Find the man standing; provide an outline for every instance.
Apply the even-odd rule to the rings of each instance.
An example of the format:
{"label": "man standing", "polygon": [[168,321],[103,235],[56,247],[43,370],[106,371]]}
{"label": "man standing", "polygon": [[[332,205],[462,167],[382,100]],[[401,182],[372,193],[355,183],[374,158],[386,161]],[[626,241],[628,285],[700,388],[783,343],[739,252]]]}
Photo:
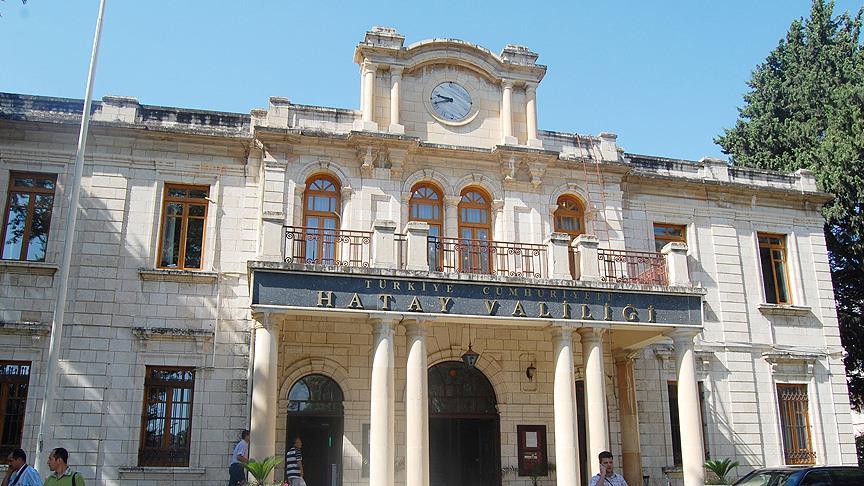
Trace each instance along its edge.
{"label": "man standing", "polygon": [[6,475],[0,486],[43,486],[41,478],[35,468],[28,466],[25,451],[19,448],[13,450],[8,457],[9,466],[7,470]]}
{"label": "man standing", "polygon": [[285,477],[290,486],[305,486],[305,481],[303,478],[302,447],[302,440],[297,436],[294,441],[294,446],[286,452],[285,469]]}
{"label": "man standing", "polygon": [[78,473],[72,470],[68,465],[68,451],[64,448],[60,447],[52,450],[47,459],[47,463],[52,474],[47,477],[44,483],[45,486],[85,486],[84,478]]}
{"label": "man standing", "polygon": [[589,486],[628,486],[623,476],[613,472],[613,455],[608,451],[604,451],[599,454],[598,458],[600,462],[600,472],[591,479]]}
{"label": "man standing", "polygon": [[229,465],[229,486],[236,486],[244,482],[246,476],[243,464],[248,463],[250,432],[247,428],[241,432],[241,439],[236,445],[233,451]]}

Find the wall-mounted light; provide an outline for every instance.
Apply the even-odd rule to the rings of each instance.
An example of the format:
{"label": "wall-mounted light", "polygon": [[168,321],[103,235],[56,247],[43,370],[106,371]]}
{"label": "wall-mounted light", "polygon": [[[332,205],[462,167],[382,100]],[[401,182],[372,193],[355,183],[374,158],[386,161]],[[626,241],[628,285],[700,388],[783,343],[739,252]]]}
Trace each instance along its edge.
{"label": "wall-mounted light", "polygon": [[469,343],[469,349],[460,357],[469,369],[474,368],[478,360],[480,355],[472,349],[471,332],[470,322],[468,323]]}
{"label": "wall-mounted light", "polygon": [[532,381],[536,373],[536,368],[533,364],[533,361],[528,367],[526,370],[526,375],[530,382],[531,381]]}

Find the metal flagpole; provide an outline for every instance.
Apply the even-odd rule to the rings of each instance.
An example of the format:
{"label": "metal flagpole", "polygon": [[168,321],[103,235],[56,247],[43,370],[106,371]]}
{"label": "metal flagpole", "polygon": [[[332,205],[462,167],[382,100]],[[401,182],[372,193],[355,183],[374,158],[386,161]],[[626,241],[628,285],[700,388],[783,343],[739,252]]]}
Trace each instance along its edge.
{"label": "metal flagpole", "polygon": [[57,369],[59,360],[69,275],[79,203],[79,198],[83,167],[83,163],[91,109],[93,84],[102,29],[105,0],[100,0],[99,9],[89,68],[84,105],[75,161],[74,175],[70,182],[69,211],[65,234],[64,251],[59,272],[59,282],[54,309],[46,374],[46,380],[40,418],[35,455],[33,463],[40,475],[44,477],[46,465],[43,459],[45,433],[51,426],[53,408],[57,383]]}

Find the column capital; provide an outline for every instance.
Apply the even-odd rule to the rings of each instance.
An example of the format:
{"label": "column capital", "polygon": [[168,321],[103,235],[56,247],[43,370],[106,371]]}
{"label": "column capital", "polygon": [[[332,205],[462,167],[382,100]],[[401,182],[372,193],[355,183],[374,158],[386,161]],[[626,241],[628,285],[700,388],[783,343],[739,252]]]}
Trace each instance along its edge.
{"label": "column capital", "polygon": [[462,199],[462,195],[459,195],[455,196],[444,196],[444,201],[447,206],[456,207],[460,203]]}
{"label": "column capital", "polygon": [[404,68],[403,66],[391,66],[390,69],[391,76],[401,78],[403,74]]}
{"label": "column capital", "polygon": [[510,79],[503,79],[502,78],[501,83],[502,88],[508,89],[512,89],[514,86],[514,81]]}
{"label": "column capital", "polygon": [[428,335],[428,329],[431,319],[417,318],[408,320],[404,323],[406,330],[406,335],[409,337],[424,337]]}
{"label": "column capital", "polygon": [[536,94],[536,90],[538,85],[537,83],[528,82],[525,86],[526,93],[530,95]]}
{"label": "column capital", "polygon": [[583,343],[587,343],[598,342],[602,340],[604,334],[606,333],[607,329],[606,327],[595,327],[585,327],[579,328],[577,332],[581,337]]}
{"label": "column capital", "polygon": [[677,328],[664,334],[672,339],[676,349],[681,345],[693,346],[695,337],[702,332],[701,328],[697,329]]}
{"label": "column capital", "polygon": [[378,64],[371,62],[367,60],[364,60],[361,64],[361,69],[364,75],[365,74],[377,71],[378,67]]}
{"label": "column capital", "polygon": [[552,333],[553,339],[557,341],[560,340],[566,341],[568,340],[572,342],[573,334],[573,329],[569,327],[560,326],[552,328]]}
{"label": "column capital", "polygon": [[381,317],[370,317],[368,322],[376,335],[388,336],[392,337],[395,332],[395,326],[396,322],[394,318],[389,316],[383,316]]}
{"label": "column capital", "polygon": [[615,363],[625,363],[634,364],[635,360],[639,353],[639,351],[626,350],[622,350],[613,354],[613,358]]}
{"label": "column capital", "polygon": [[502,199],[494,199],[492,200],[491,209],[492,211],[499,212],[503,210],[504,209],[505,201]]}

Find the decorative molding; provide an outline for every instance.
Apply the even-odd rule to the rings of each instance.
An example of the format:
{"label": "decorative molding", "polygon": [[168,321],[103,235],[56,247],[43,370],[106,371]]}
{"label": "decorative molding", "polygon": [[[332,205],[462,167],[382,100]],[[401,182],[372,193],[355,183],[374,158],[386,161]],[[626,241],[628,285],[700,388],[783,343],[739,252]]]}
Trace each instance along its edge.
{"label": "decorative molding", "polygon": [[762,353],[762,357],[769,364],[772,374],[801,374],[812,375],[815,369],[815,365],[820,356],[818,354],[794,352],[772,351]]}
{"label": "decorative molding", "polygon": [[132,334],[139,339],[144,340],[158,339],[202,342],[211,339],[213,335],[212,330],[196,329],[186,329],[170,327],[132,327]]}
{"label": "decorative molding", "polygon": [[51,263],[11,260],[0,260],[0,273],[23,274],[39,276],[53,276],[59,268],[59,265]]}
{"label": "decorative molding", "polygon": [[762,303],[757,305],[759,310],[763,315],[795,316],[806,316],[812,313],[811,307],[807,306],[799,306],[788,304],[778,304]]}
{"label": "decorative molding", "polygon": [[197,271],[174,269],[146,269],[140,268],[138,273],[142,281],[165,281],[185,283],[215,284],[218,280],[218,272]]}
{"label": "decorative molding", "polygon": [[36,337],[40,337],[49,335],[51,330],[51,325],[38,322],[30,322],[26,321],[20,322],[16,322],[0,321],[0,334],[10,334],[27,335]]}

